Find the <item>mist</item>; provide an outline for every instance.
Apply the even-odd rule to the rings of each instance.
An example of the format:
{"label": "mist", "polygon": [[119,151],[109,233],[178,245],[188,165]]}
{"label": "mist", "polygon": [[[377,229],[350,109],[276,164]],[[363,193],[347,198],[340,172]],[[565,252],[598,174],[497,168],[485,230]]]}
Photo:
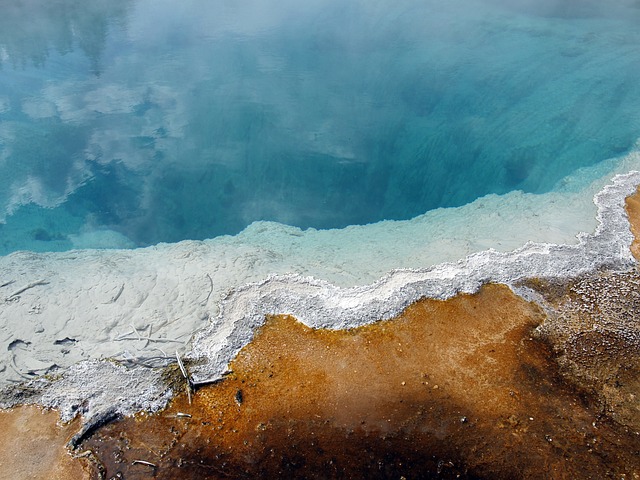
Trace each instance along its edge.
{"label": "mist", "polygon": [[[26,241],[30,248],[69,248],[71,235],[98,228],[118,232],[137,246],[237,233],[255,220],[272,220],[304,228],[337,228],[389,219],[408,219],[437,208],[464,205],[481,196],[519,190],[534,193],[550,192],[568,174],[632,150],[640,132],[639,118],[637,2],[622,0],[604,5],[594,2],[459,0],[448,2],[402,0],[398,2],[318,0],[309,2],[136,0],[85,4],[69,0],[50,7],[32,2],[15,2],[0,34],[3,81],[0,87],[0,209],[8,250]],[[22,32],[32,29],[30,44]]]}

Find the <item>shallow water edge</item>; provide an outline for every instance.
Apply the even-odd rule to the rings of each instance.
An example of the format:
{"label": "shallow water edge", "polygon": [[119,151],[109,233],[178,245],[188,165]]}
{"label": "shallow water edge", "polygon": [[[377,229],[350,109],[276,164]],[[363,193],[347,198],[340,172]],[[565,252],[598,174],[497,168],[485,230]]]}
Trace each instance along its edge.
{"label": "shallow water edge", "polygon": [[[175,364],[163,370],[162,383],[177,393],[165,410],[121,418],[115,410],[104,410],[84,424],[60,427],[34,409],[20,408],[3,412],[0,421],[9,427],[0,443],[11,442],[11,449],[0,449],[0,464],[22,471],[34,471],[33,460],[20,455],[11,459],[4,453],[24,443],[51,451],[51,466],[39,466],[48,478],[66,478],[62,472],[84,469],[84,478],[209,478],[272,478],[283,475],[301,478],[516,478],[600,478],[633,478],[640,473],[640,419],[635,400],[640,393],[637,361],[640,354],[640,324],[635,320],[640,282],[637,266],[627,271],[596,270],[571,278],[530,278],[511,286],[486,284],[473,294],[459,293],[447,300],[421,299],[394,318],[347,329],[311,328],[288,315],[268,316],[251,341],[239,351],[220,380],[184,393],[193,363],[185,361],[186,374]],[[12,437],[21,423],[38,422],[39,429],[53,432],[33,439],[23,433]],[[636,230],[640,223],[636,195],[626,202]],[[63,453],[67,439],[73,448],[73,461]]]}
{"label": "shallow water edge", "polygon": [[[137,356],[128,350],[108,361],[102,360],[92,351],[94,360],[82,361],[82,333],[86,324],[66,322],[63,337],[52,342],[52,347],[68,357],[75,348],[80,363],[74,363],[59,376],[53,368],[48,375],[3,390],[4,406],[34,402],[59,409],[65,420],[80,414],[88,424],[118,415],[161,408],[175,393],[162,382],[162,367],[175,362],[176,347],[184,349],[177,353],[188,361],[193,383],[211,382],[222,377],[229,363],[250,340],[268,315],[289,314],[311,328],[347,329],[394,317],[409,305],[422,298],[446,299],[460,293],[472,293],[488,282],[514,285],[528,278],[571,278],[600,269],[627,270],[633,267],[634,260],[629,249],[633,239],[624,207],[625,198],[633,193],[640,180],[639,171],[616,176],[596,197],[598,227],[593,234],[580,234],[576,245],[530,243],[512,252],[487,251],[473,254],[455,263],[446,263],[423,269],[394,270],[368,286],[338,287],[326,281],[298,275],[273,275],[261,281],[231,289],[221,302],[219,313],[187,343],[192,323],[179,321],[165,328],[175,330],[170,338],[162,329],[162,322],[147,324],[136,323],[146,319],[139,314],[146,309],[159,320],[164,315],[186,318],[198,316],[206,322],[210,312],[207,308],[215,277],[202,271],[202,255],[196,243],[163,267],[155,263],[137,270],[155,252],[151,248],[138,252],[112,252],[105,258],[105,252],[83,253],[78,263],[73,255],[57,259],[58,272],[48,271],[45,277],[22,292],[7,297],[5,310],[29,307],[30,296],[67,283],[62,295],[49,293],[52,304],[39,304],[43,312],[57,312],[63,320],[68,319],[67,310],[86,310],[75,318],[97,321],[92,311],[111,316],[111,324],[102,325],[107,345],[112,347],[120,341],[142,346]],[[74,293],[69,291],[80,267],[85,268],[97,279],[101,271],[131,273],[130,280],[125,284],[114,283],[110,290],[81,285]],[[21,354],[28,353],[32,345],[28,340],[14,340],[8,344],[8,364],[15,368]],[[113,327],[133,310],[136,314],[127,329],[114,338]],[[113,262],[114,255],[125,255],[130,259],[141,257],[141,262]],[[188,270],[193,266],[202,276],[190,271],[188,276],[176,278],[173,273]],[[36,360],[35,365],[47,367],[47,360]],[[33,311],[27,318],[37,320],[40,313]],[[24,255],[11,257],[14,262],[26,259]],[[179,336],[181,326],[185,330],[181,340]],[[47,348],[39,348],[42,356]],[[79,275],[85,282],[88,275]]]}

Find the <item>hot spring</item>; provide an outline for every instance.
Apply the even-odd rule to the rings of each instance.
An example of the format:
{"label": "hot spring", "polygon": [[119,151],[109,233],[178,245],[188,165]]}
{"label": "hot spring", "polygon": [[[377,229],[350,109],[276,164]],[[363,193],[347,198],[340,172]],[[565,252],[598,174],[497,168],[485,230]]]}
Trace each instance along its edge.
{"label": "hot spring", "polygon": [[[0,25],[0,255],[19,250],[58,251],[79,248],[128,248],[238,234],[254,222],[253,231],[276,223],[320,235],[348,235],[349,227],[371,224],[395,225],[400,221],[432,216],[424,230],[441,236],[445,246],[432,239],[434,250],[458,249],[450,255],[461,256],[475,249],[467,243],[482,238],[481,248],[497,247],[519,235],[517,242],[570,240],[577,232],[594,228],[592,195],[613,173],[634,167],[636,160],[630,157],[640,133],[640,9],[635,1],[488,0],[420,1],[316,0],[308,1],[111,0],[42,2],[13,0],[4,5]],[[499,223],[536,209],[551,220],[509,233]],[[365,239],[382,230],[372,226]]]}

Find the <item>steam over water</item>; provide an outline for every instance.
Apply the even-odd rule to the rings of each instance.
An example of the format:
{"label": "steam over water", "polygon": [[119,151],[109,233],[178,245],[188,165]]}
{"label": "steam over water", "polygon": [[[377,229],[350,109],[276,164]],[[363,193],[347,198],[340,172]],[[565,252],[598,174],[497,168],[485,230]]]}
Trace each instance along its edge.
{"label": "steam over water", "polygon": [[[290,314],[310,327],[343,329],[392,318],[420,298],[448,299],[461,292],[474,293],[487,281],[512,285],[528,278],[573,278],[599,269],[624,270],[637,265],[629,250],[632,238],[623,202],[640,185],[640,5],[637,0],[588,1],[570,0],[90,0],[5,0],[0,17],[0,353],[0,408],[31,400],[58,409],[65,420],[81,413],[86,421],[162,407],[172,395],[155,368],[176,361],[172,351],[192,363],[190,374],[195,381],[217,380],[269,314]],[[29,379],[28,389],[9,387]]]}
{"label": "steam over water", "polygon": [[294,227],[324,229],[411,218],[440,207],[462,206],[488,194],[505,194],[518,190],[535,194],[552,194],[576,187],[564,178],[578,175],[582,187],[616,167],[610,160],[633,150],[640,131],[640,6],[637,1],[429,0],[246,0],[111,0],[7,1],[0,22],[0,255],[22,249],[49,251],[93,247],[131,247],[236,234],[257,220],[277,221]]}

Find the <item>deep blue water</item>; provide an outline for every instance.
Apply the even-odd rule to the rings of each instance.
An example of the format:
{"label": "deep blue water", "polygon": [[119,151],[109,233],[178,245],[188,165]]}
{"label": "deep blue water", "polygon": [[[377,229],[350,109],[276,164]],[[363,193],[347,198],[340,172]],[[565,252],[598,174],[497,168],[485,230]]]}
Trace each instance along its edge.
{"label": "deep blue water", "polygon": [[284,0],[6,0],[0,18],[0,221],[0,255],[17,249],[56,250],[88,245],[77,238],[91,231],[119,232],[123,244],[139,246],[237,233],[254,220],[272,220],[305,228],[333,228],[388,219],[407,219],[438,207],[462,205],[484,195],[518,189],[535,193],[549,192],[569,173],[631,150],[640,134],[640,2],[633,0],[591,1],[551,0]]}

